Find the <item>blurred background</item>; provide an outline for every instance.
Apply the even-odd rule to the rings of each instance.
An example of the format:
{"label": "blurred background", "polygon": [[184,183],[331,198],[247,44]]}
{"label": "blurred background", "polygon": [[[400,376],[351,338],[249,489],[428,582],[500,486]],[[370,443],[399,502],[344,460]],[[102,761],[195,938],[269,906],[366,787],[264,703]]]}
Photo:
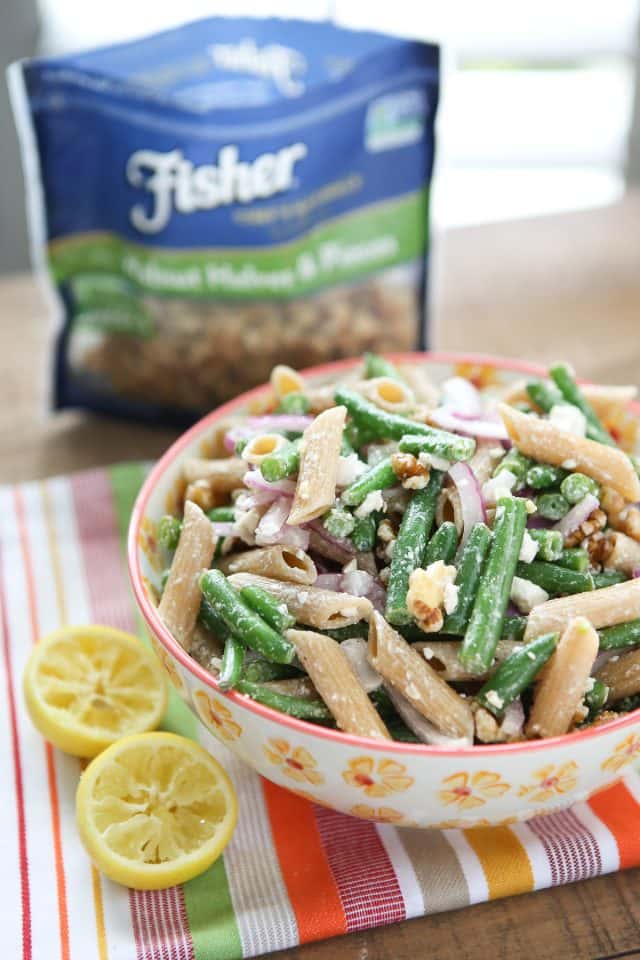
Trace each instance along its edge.
{"label": "blurred background", "polygon": [[[436,230],[598,207],[615,203],[640,177],[640,42],[638,30],[639,0],[610,0],[606,3],[581,0],[494,0],[415,3],[411,0],[397,0],[392,4],[373,4],[364,0],[308,0],[303,6],[295,0],[155,0],[111,0],[105,4],[89,4],[81,0],[2,0],[1,67],[18,58],[38,54],[57,54],[131,38],[209,14],[302,16],[313,20],[328,17],[343,25],[436,40],[444,46],[443,91],[440,113],[433,216]],[[0,89],[0,273],[25,269],[29,261],[20,164],[16,137],[4,84]]]}

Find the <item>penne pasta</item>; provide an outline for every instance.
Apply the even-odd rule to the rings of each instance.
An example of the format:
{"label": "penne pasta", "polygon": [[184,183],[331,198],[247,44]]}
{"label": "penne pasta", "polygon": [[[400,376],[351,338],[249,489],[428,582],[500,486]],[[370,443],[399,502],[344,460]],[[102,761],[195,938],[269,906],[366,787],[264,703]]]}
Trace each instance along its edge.
{"label": "penne pasta", "polygon": [[250,439],[242,451],[241,459],[247,463],[254,465],[259,465],[267,458],[288,445],[287,439],[281,434],[270,433],[257,436]]}
{"label": "penne pasta", "polygon": [[201,594],[198,580],[202,570],[208,568],[211,562],[215,546],[215,537],[211,523],[198,506],[189,501],[185,504],[184,518],[180,537],[158,609],[158,613],[173,636],[184,649],[189,649],[201,602]]}
{"label": "penne pasta", "polygon": [[398,369],[404,381],[410,386],[417,401],[424,407],[429,410],[437,405],[439,399],[440,391],[430,378],[425,368],[416,364],[399,364]]}
{"label": "penne pasta", "polygon": [[618,656],[613,657],[596,673],[596,678],[602,681],[609,689],[607,704],[612,704],[626,697],[634,696],[640,693],[640,648]]}
{"label": "penne pasta", "polygon": [[303,377],[294,369],[286,365],[278,364],[273,369],[271,373],[270,380],[271,385],[276,398],[278,400],[290,393],[306,393],[306,386]]}
{"label": "penne pasta", "polygon": [[399,380],[384,376],[362,381],[354,385],[353,389],[360,393],[377,406],[389,412],[403,414],[412,413],[416,408],[416,399],[411,389]]}
{"label": "penne pasta", "polygon": [[337,642],[329,637],[308,631],[289,630],[285,636],[295,647],[297,655],[307,671],[315,688],[334,717],[339,728],[348,733],[378,739],[391,739],[390,735],[361,685],[349,661]]}
{"label": "penne pasta", "polygon": [[606,568],[618,570],[632,576],[640,566],[640,543],[636,540],[619,531],[607,535],[603,563]]}
{"label": "penne pasta", "polygon": [[366,598],[308,586],[302,586],[249,573],[234,573],[228,579],[238,589],[248,585],[260,586],[281,602],[285,604],[298,622],[319,629],[329,629],[352,625],[362,620],[368,619],[373,608],[371,602]]}
{"label": "penne pasta", "polygon": [[[418,651],[435,671],[445,680],[449,682],[480,681],[488,677],[494,668],[481,675],[470,671],[461,664],[458,656],[461,646],[460,641],[432,640],[420,640],[412,644],[412,648]],[[510,640],[503,640],[498,642],[495,654],[495,660],[496,664],[501,662],[522,645]]]}
{"label": "penne pasta", "polygon": [[241,487],[244,476],[247,470],[247,463],[239,457],[231,457],[226,459],[212,460],[190,457],[185,460],[183,467],[183,476],[188,485],[201,481],[206,482],[210,490],[215,493],[229,493]]}
{"label": "penne pasta", "polygon": [[526,728],[526,733],[529,738],[559,736],[569,731],[581,707],[599,645],[598,636],[594,628],[588,620],[580,616],[571,620],[561,636],[556,649],[545,667],[544,672],[535,689],[533,703]]}
{"label": "penne pasta", "polygon": [[368,657],[371,664],[393,688],[406,698],[416,710],[439,730],[451,737],[472,737],[474,728],[472,711],[468,703],[454,691],[428,663],[420,653],[412,648],[387,622],[378,612],[374,611],[370,619]]}
{"label": "penne pasta", "polygon": [[315,565],[307,553],[300,549],[278,545],[244,551],[228,556],[218,563],[218,567],[226,574],[232,574],[242,572],[255,574],[277,580],[310,585],[317,579],[317,571]]}
{"label": "penne pasta", "polygon": [[553,599],[536,606],[529,615],[524,637],[525,643],[544,633],[563,631],[572,619],[579,616],[587,618],[595,628],[599,629],[640,618],[640,579],[634,579],[627,582],[589,592]]}
{"label": "penne pasta", "polygon": [[324,514],[334,503],[342,437],[346,416],[346,409],[338,405],[317,416],[304,432],[301,447],[299,472],[292,506],[288,519],[288,524],[297,525],[308,522]]}
{"label": "penne pasta", "polygon": [[558,466],[571,463],[572,467],[590,476],[599,483],[611,487],[632,502],[640,499],[640,481],[630,460],[621,450],[559,429],[550,421],[522,413],[502,403],[498,408],[513,444],[524,454],[538,461]]}

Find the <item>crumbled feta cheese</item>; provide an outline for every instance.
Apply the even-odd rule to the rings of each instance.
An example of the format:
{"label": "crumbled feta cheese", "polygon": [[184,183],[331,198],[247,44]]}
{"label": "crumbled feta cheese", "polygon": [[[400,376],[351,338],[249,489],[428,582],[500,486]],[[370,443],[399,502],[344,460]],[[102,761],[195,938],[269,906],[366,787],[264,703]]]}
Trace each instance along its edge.
{"label": "crumbled feta cheese", "polygon": [[446,583],[443,591],[444,609],[447,614],[451,614],[456,610],[458,603],[459,587],[452,583]]}
{"label": "crumbled feta cheese", "polygon": [[528,515],[531,515],[537,512],[537,507],[534,501],[529,499],[525,499],[525,508]]}
{"label": "crumbled feta cheese", "polygon": [[510,598],[521,613],[529,613],[533,608],[541,603],[546,602],[549,598],[548,593],[538,586],[523,578],[514,577],[511,588]]}
{"label": "crumbled feta cheese", "polygon": [[426,488],[429,481],[429,477],[423,474],[406,478],[406,479],[402,481],[402,488],[410,490],[420,490]]}
{"label": "crumbled feta cheese", "polygon": [[589,677],[586,682],[585,689],[585,694],[591,692],[595,684],[595,678],[593,677]]}
{"label": "crumbled feta cheese", "polygon": [[343,566],[343,573],[350,573],[358,569],[357,564],[357,560],[355,557]]}
{"label": "crumbled feta cheese", "polygon": [[385,543],[387,543],[395,539],[395,533],[392,525],[389,520],[385,519],[378,525],[377,534],[378,538]]}
{"label": "crumbled feta cheese", "polygon": [[431,660],[434,656],[434,652],[432,648],[428,646],[424,646],[422,650],[423,657],[427,660]]}
{"label": "crumbled feta cheese", "polygon": [[500,459],[504,456],[505,452],[504,448],[501,446],[497,446],[489,449],[489,454],[492,459]]}
{"label": "crumbled feta cheese", "polygon": [[385,503],[380,490],[376,490],[369,493],[365,498],[361,505],[355,510],[355,516],[359,518],[365,517],[375,511],[383,511],[385,508]]}
{"label": "crumbled feta cheese", "polygon": [[577,465],[577,461],[573,459],[568,459],[563,461],[561,465],[563,469],[570,471],[576,470]]}
{"label": "crumbled feta cheese", "polygon": [[553,406],[549,414],[549,420],[553,425],[559,429],[572,434],[583,437],[586,435],[586,419],[582,411],[570,404],[561,403]]}
{"label": "crumbled feta cheese", "polygon": [[487,702],[497,709],[501,709],[504,705],[504,701],[502,697],[494,690],[489,690],[485,695]]}
{"label": "crumbled feta cheese", "polygon": [[341,456],[339,457],[336,483],[338,487],[347,487],[362,475],[367,469],[367,464],[360,460],[356,453],[352,453],[345,457]]}
{"label": "crumbled feta cheese", "polygon": [[519,555],[519,561],[525,563],[529,563],[533,561],[539,549],[539,545],[525,529],[521,549]]}
{"label": "crumbled feta cheese", "polygon": [[506,469],[499,472],[497,476],[492,478],[485,483],[482,488],[482,494],[487,505],[494,505],[502,497],[508,497],[513,495],[513,490],[517,482],[516,476],[510,470]]}
{"label": "crumbled feta cheese", "polygon": [[451,464],[448,460],[426,452],[421,452],[418,456],[419,463],[426,467],[431,468],[445,472],[449,470]]}

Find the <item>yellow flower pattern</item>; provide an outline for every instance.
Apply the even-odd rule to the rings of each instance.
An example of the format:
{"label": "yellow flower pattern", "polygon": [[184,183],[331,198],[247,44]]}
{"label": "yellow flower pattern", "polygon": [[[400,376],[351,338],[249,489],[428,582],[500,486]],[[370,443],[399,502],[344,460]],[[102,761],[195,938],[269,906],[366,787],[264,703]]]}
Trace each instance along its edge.
{"label": "yellow flower pattern", "polygon": [[138,544],[152,568],[157,571],[162,570],[162,562],[159,553],[156,524],[146,516],[142,518],[138,535]]}
{"label": "yellow flower pattern", "polygon": [[478,771],[472,775],[466,772],[458,772],[444,779],[441,785],[444,789],[440,789],[439,796],[441,801],[446,805],[455,805],[458,810],[467,810],[482,806],[490,799],[499,798],[510,790],[510,785],[502,780],[499,774],[491,771]]}
{"label": "yellow flower pattern", "polygon": [[153,649],[169,679],[180,695],[184,697],[187,693],[187,688],[183,678],[170,655],[158,641],[152,637],[151,641]]}
{"label": "yellow flower pattern", "polygon": [[223,740],[229,742],[237,740],[242,735],[242,728],[233,718],[233,714],[223,702],[211,696],[203,690],[197,690],[194,696],[196,711],[207,727],[216,735]]}
{"label": "yellow flower pattern", "polygon": [[635,733],[631,733],[615,747],[613,754],[606,759],[601,765],[601,769],[604,771],[616,772],[629,764],[636,759],[640,759],[640,734]]}
{"label": "yellow flower pattern", "polygon": [[365,795],[372,798],[381,799],[395,792],[403,792],[409,789],[414,783],[414,779],[406,775],[406,767],[396,761],[389,759],[384,759],[376,761],[372,758],[364,756],[353,759],[349,762],[348,767],[342,774],[344,781],[349,785],[362,790]]}
{"label": "yellow flower pattern", "polygon": [[576,761],[570,761],[560,765],[549,764],[533,773],[534,783],[521,786],[518,791],[518,796],[527,798],[530,802],[539,803],[545,803],[557,796],[568,793],[576,787],[578,782],[577,774],[579,769]]}
{"label": "yellow flower pattern", "polygon": [[291,747],[287,741],[282,739],[270,739],[263,749],[267,758],[271,763],[280,767],[285,776],[298,783],[316,785],[324,783],[324,777],[321,772],[317,770],[317,762],[305,747]]}
{"label": "yellow flower pattern", "polygon": [[384,806],[376,808],[363,804],[357,804],[351,808],[350,813],[354,816],[370,820],[381,823],[392,824],[403,824],[408,825],[402,813],[392,808]]}

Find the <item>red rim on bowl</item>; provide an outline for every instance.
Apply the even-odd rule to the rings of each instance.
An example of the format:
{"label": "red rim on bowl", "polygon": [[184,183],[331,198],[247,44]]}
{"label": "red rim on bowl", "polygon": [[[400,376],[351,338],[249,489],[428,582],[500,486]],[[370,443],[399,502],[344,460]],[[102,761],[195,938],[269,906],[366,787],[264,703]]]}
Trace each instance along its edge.
{"label": "red rim on bowl", "polygon": [[[245,406],[251,399],[259,397],[269,389],[268,384],[244,393],[203,417],[172,444],[148,475],[137,497],[130,522],[127,550],[129,573],[135,597],[149,630],[177,660],[199,680],[219,695],[266,719],[271,720],[295,732],[304,733],[325,740],[343,743],[365,750],[380,750],[429,756],[480,755],[524,752],[583,741],[631,726],[638,722],[639,710],[580,732],[534,741],[449,748],[360,737],[298,719],[270,708],[234,691],[222,692],[215,678],[185,651],[172,636],[159,617],[145,590],[138,552],[138,536],[147,505],[157,484],[170,466],[194,440],[209,429],[216,421]],[[479,354],[433,353],[392,354],[390,359],[400,363],[462,364],[484,366],[535,376],[546,376],[546,369],[531,363]],[[350,358],[303,370],[302,374],[311,378],[345,370],[360,363],[359,358]],[[640,403],[630,403],[630,407],[640,418]]]}

